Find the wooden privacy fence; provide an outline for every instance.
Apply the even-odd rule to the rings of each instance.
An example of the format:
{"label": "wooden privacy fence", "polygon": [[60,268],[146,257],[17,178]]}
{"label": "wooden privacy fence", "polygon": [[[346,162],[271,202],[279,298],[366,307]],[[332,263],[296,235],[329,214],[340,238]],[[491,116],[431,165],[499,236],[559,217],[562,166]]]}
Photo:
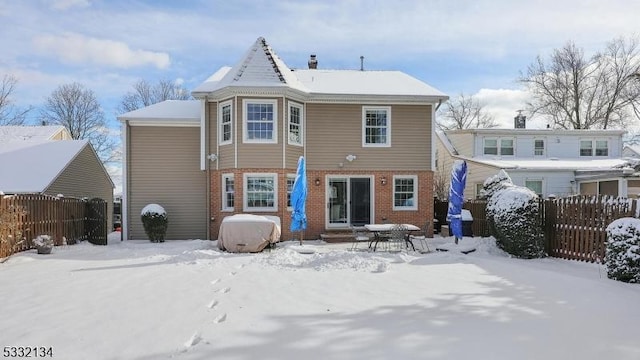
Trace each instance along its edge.
{"label": "wooden privacy fence", "polygon": [[[638,217],[638,199],[614,198],[607,196],[600,196],[582,195],[558,199],[540,201],[540,220],[545,236],[545,245],[546,251],[550,256],[567,259],[591,262],[603,262],[606,248],[606,227],[615,220],[624,217]],[[486,200],[471,200],[464,203],[463,208],[470,210],[473,217],[473,236],[491,236],[486,215]],[[446,223],[447,202],[435,200],[434,206],[436,217],[441,224]]]}
{"label": "wooden privacy fence", "polygon": [[87,240],[95,244],[107,245],[107,203],[100,199],[85,200],[83,199],[55,197],[41,194],[19,194],[21,195],[0,196],[0,259],[15,253],[33,248],[32,239],[43,234],[49,235],[54,239],[55,245],[72,244],[83,240]]}
{"label": "wooden privacy fence", "polygon": [[615,220],[624,217],[637,217],[637,200],[624,198],[613,198],[609,196],[575,196],[566,198],[545,201],[545,228],[547,244],[547,253],[551,256],[568,259],[592,262],[603,262],[606,249],[606,227]]}

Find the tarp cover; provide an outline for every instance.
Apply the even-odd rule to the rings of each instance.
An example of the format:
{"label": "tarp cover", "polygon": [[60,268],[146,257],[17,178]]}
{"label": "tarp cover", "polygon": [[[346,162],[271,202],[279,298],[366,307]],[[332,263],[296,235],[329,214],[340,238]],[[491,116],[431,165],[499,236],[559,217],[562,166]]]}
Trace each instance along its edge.
{"label": "tarp cover", "polygon": [[232,252],[260,252],[270,243],[277,243],[280,239],[281,231],[280,218],[276,216],[259,215],[249,214],[235,214],[237,215],[228,216],[223,219],[219,230],[218,241],[218,248]]}

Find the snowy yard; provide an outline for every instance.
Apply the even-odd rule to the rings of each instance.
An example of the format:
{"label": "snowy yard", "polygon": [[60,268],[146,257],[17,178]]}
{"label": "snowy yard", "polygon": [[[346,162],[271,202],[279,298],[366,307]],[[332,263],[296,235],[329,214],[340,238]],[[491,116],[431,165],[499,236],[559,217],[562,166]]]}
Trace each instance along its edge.
{"label": "snowy yard", "polygon": [[[463,243],[475,243],[478,250],[468,255],[452,252],[395,254],[347,251],[349,244],[305,243],[316,250],[315,255],[294,252],[295,242],[280,243],[274,251],[255,254],[234,254],[219,252],[214,242],[197,240],[160,242],[111,240],[108,247],[94,246],[88,243],[55,248],[51,255],[37,255],[35,250],[17,254],[0,265],[0,346],[51,347],[55,359],[306,359],[640,359],[640,344],[637,331],[640,318],[640,286],[608,280],[602,266],[556,259],[520,260],[508,257],[494,245],[492,238],[463,238]],[[453,239],[436,238],[433,242],[449,242]]]}

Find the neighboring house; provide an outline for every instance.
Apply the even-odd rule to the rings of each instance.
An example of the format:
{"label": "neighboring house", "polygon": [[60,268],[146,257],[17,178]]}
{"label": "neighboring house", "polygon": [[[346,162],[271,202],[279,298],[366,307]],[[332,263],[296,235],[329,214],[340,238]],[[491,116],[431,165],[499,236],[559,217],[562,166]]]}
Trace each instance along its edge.
{"label": "neighboring house", "polygon": [[640,145],[624,145],[622,153],[623,157],[629,158],[640,159]]}
{"label": "neighboring house", "polygon": [[0,126],[0,143],[8,141],[19,140],[28,140],[32,141],[45,140],[72,140],[71,134],[69,132],[64,126],[56,125],[43,125],[41,126]]}
{"label": "neighboring house", "polygon": [[[66,197],[87,198],[100,198],[106,201],[108,205],[108,225],[112,222],[111,215],[113,208],[113,182],[93,148],[87,140],[57,140],[66,138],[65,131],[55,131],[49,134],[39,133],[33,130],[47,127],[34,127],[26,126],[23,134],[31,135],[18,135],[20,131],[19,127],[0,127],[0,163],[2,167],[0,174],[0,191],[5,194],[38,193],[55,196],[61,194]],[[13,128],[9,132],[6,128]]]}
{"label": "neighboring house", "polygon": [[292,238],[289,228],[291,212],[288,202],[299,156],[305,156],[308,182],[307,215],[309,225],[303,237],[313,239],[330,230],[347,230],[352,225],[389,221],[412,223],[422,226],[433,217],[433,138],[435,109],[448,96],[416,79],[399,71],[318,70],[315,54],[309,60],[309,69],[290,69],[274,52],[263,38],[258,38],[237,65],[220,69],[192,92],[195,101],[167,101],[121,115],[124,149],[123,230],[127,239],[145,238],[140,219],[140,211],[147,203],[158,203],[166,209],[169,220],[167,239],[216,238],[222,218],[239,212],[280,216],[284,239]]}
{"label": "neighboring house", "polygon": [[622,138],[625,130],[562,130],[518,128],[514,129],[472,129],[438,132],[437,165],[438,171],[447,175],[451,170],[451,162],[456,159],[466,160],[468,165],[467,185],[465,189],[465,198],[478,198],[483,182],[489,177],[498,173],[501,169],[506,171],[516,185],[528,187],[543,197],[554,195],[559,197],[576,194],[603,194],[615,196],[635,195],[640,193],[640,180],[631,168],[625,167],[626,163],[622,153]]}

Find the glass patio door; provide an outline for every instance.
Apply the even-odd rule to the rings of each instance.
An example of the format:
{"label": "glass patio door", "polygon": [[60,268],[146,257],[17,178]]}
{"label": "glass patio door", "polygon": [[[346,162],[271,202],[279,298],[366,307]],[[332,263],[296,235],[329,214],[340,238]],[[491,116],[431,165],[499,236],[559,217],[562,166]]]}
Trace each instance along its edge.
{"label": "glass patio door", "polygon": [[345,228],[351,225],[362,225],[370,223],[372,209],[371,206],[371,177],[330,177],[327,184],[327,190],[328,228]]}

